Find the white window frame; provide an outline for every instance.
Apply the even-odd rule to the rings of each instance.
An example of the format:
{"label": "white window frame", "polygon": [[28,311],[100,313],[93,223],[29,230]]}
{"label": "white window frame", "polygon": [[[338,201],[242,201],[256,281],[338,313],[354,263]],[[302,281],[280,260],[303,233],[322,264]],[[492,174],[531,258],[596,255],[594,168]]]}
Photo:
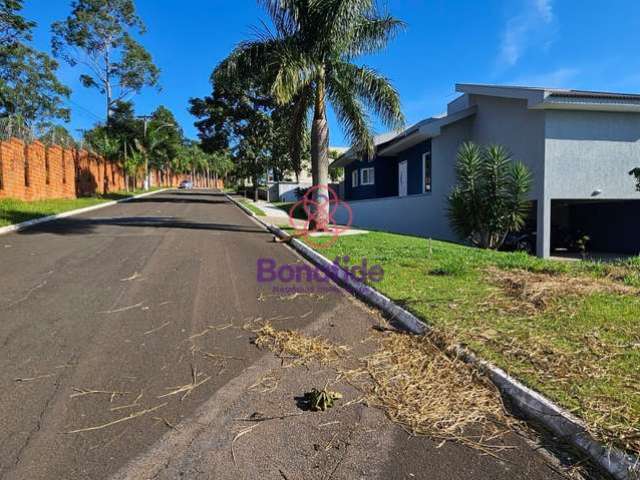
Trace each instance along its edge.
{"label": "white window frame", "polygon": [[422,155],[422,193],[431,193],[433,189],[433,164],[431,161],[431,177],[430,190],[426,190],[425,180],[426,178],[426,167],[427,159],[431,160],[431,152],[427,152]]}
{"label": "white window frame", "polygon": [[358,187],[358,170],[356,169],[352,171],[351,184],[352,188],[354,188]]}
{"label": "white window frame", "polygon": [[[360,170],[360,185],[364,186],[368,186],[375,185],[375,168],[373,167],[367,167],[369,168],[364,168]],[[365,179],[365,173],[367,174],[367,178],[365,182]]]}

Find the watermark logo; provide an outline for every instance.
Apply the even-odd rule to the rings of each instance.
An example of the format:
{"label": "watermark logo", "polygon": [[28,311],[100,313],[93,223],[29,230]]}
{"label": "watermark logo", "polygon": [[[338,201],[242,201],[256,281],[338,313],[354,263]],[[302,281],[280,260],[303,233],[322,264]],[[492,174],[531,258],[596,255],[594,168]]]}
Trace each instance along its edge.
{"label": "watermark logo", "polygon": [[[347,202],[340,199],[335,190],[329,186],[315,185],[307,190],[303,197],[293,205],[289,212],[289,224],[296,232],[295,237],[303,237],[312,248],[329,248],[335,244],[341,234],[349,230],[353,221],[353,211]],[[305,219],[295,218],[298,212],[304,212]]]}
{"label": "watermark logo", "polygon": [[341,282],[358,294],[359,288],[365,288],[369,284],[374,284],[383,280],[385,270],[378,264],[370,264],[366,258],[362,258],[359,263],[354,264],[348,256],[336,257],[331,265],[326,267],[314,266],[306,263],[278,264],[274,258],[262,258],[257,260],[257,283],[262,284],[271,284],[273,293],[324,293],[337,290],[329,285],[331,280]]}

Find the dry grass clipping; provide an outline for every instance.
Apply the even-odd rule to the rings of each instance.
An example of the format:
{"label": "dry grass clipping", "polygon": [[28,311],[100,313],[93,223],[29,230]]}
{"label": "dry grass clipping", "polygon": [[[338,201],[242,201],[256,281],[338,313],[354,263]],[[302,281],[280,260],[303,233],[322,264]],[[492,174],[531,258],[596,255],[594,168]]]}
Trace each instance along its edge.
{"label": "dry grass clipping", "polygon": [[459,442],[494,456],[496,452],[513,447],[494,442],[511,428],[516,422],[506,414],[500,395],[492,383],[460,360],[451,358],[444,352],[451,343],[433,334],[426,336],[417,336],[391,331],[385,331],[374,336],[379,342],[379,349],[360,360],[360,369],[341,370],[341,366],[353,359],[346,355],[348,348],[335,346],[320,337],[307,337],[298,332],[286,330],[276,330],[268,323],[257,331],[257,346],[297,358],[293,365],[307,364],[313,359],[325,364],[335,363],[340,359],[339,376],[364,392],[365,397],[344,405],[363,401],[384,411],[389,418],[413,434],[425,435],[437,440]]}
{"label": "dry grass clipping", "polygon": [[425,435],[435,439],[457,441],[492,454],[489,450],[510,448],[490,442],[508,431],[508,426],[514,421],[507,417],[499,394],[492,383],[460,360],[449,358],[442,349],[442,341],[433,335],[417,336],[400,333],[386,333],[380,340],[380,349],[361,360],[373,383],[367,399],[368,403],[383,409],[391,420],[401,425],[412,434]]}
{"label": "dry grass clipping", "polygon": [[263,327],[255,331],[257,335],[255,343],[260,349],[267,348],[281,356],[285,355],[295,357],[292,365],[307,365],[314,360],[326,365],[330,364],[343,357],[345,353],[349,351],[349,348],[345,346],[336,346],[321,337],[308,337],[297,331],[289,330],[276,330],[270,323],[266,323]]}
{"label": "dry grass clipping", "polygon": [[608,279],[601,279],[584,276],[574,276],[558,274],[536,273],[523,270],[503,270],[490,266],[487,271],[491,280],[502,288],[517,304],[512,306],[523,308],[532,311],[545,311],[555,300],[570,296],[584,296],[596,293],[613,293],[623,295],[636,295],[640,293],[637,288],[620,284]]}
{"label": "dry grass clipping", "polygon": [[196,370],[198,369],[193,365],[191,365],[191,373],[192,379],[191,383],[181,386],[167,388],[170,392],[163,395],[158,396],[157,398],[163,398],[179,394],[184,392],[184,394],[179,401],[184,401],[194,390],[208,381],[212,377],[208,376],[201,380],[197,380],[202,374]]}

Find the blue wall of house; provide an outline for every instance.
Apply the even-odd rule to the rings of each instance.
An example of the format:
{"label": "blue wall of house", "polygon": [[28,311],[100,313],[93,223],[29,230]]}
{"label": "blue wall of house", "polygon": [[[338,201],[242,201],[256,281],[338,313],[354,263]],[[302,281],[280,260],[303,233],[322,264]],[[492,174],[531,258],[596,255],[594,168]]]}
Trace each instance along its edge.
{"label": "blue wall of house", "polygon": [[[398,196],[398,163],[407,159],[408,181],[408,195],[422,194],[423,173],[422,168],[422,155],[432,147],[430,139],[412,147],[394,157],[377,157],[371,162],[362,159],[354,162],[345,167],[345,199],[350,200],[361,200],[366,199]],[[375,185],[352,187],[351,180],[353,171],[358,169],[358,178],[360,182],[360,169],[375,167]]]}

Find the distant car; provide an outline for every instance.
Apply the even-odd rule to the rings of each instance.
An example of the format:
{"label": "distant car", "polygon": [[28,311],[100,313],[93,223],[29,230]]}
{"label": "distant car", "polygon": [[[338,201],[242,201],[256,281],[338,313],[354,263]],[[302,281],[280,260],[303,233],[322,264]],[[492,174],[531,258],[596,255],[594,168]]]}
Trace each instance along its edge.
{"label": "distant car", "polygon": [[181,182],[179,186],[179,189],[191,189],[193,188],[193,184],[192,182],[188,180],[185,180]]}

